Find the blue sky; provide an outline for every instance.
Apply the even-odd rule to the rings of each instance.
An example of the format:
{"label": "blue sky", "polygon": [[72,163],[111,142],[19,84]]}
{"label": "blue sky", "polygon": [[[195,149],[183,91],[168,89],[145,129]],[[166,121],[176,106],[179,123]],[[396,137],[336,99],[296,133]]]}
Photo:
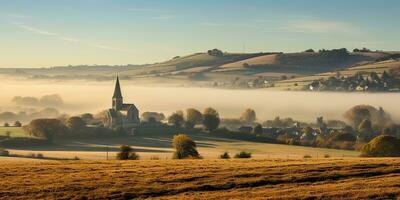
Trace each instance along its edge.
{"label": "blue sky", "polygon": [[274,51],[295,52],[311,48],[318,49],[367,47],[372,49],[387,50],[400,50],[400,27],[397,22],[400,17],[400,1],[396,0],[375,1],[359,0],[326,0],[322,1],[312,0],[204,0],[200,1],[176,0],[143,1],[125,0],[0,0],[0,67],[44,67],[60,65],[95,64],[139,64],[163,61],[178,55],[185,55],[215,48],[230,52],[262,52]]}

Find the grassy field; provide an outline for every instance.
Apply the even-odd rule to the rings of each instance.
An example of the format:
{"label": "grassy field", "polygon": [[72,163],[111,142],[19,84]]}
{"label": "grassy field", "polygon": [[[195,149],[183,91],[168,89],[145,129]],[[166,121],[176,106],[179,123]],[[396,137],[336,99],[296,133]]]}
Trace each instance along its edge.
{"label": "grassy field", "polygon": [[10,136],[13,137],[28,137],[24,131],[23,131],[21,127],[0,127],[0,136],[6,136],[8,132],[9,134],[10,132]]}
{"label": "grassy field", "polygon": [[8,159],[0,161],[0,199],[131,199],[135,198],[142,199],[148,198],[161,199],[397,199],[400,195],[400,159],[371,159],[349,158],[347,159],[320,159],[316,160],[308,159],[257,159],[205,160],[155,160],[121,161],[35,161],[28,159],[17,161]]}
{"label": "grassy field", "polygon": [[[108,156],[113,159],[119,150],[119,146],[123,144],[132,146],[142,159],[149,159],[155,156],[164,159],[171,159],[173,151],[171,140],[173,134],[161,136],[154,135],[138,136],[130,136],[103,138],[81,139],[58,139],[52,144],[47,146],[33,147],[26,147],[7,149],[13,154],[27,155],[33,153],[37,154],[40,153],[47,157],[66,158],[73,158],[76,156],[81,159],[90,160],[106,160],[108,151]],[[327,154],[332,158],[355,157],[359,157],[359,152],[342,150],[319,148],[265,143],[244,141],[213,137],[202,134],[192,134],[189,136],[195,140],[200,154],[207,159],[214,159],[226,151],[232,155],[242,151],[252,152],[254,158],[262,159],[273,158],[301,158],[306,155],[316,158],[322,158]]]}

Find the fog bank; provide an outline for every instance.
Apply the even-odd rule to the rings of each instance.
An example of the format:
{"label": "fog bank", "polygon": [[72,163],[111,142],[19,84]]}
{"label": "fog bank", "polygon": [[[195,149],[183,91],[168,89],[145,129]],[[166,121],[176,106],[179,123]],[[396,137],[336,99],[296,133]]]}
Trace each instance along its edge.
{"label": "fog bank", "polygon": [[[192,107],[202,110],[206,107],[214,107],[219,111],[221,116],[229,118],[238,117],[243,110],[247,108],[252,108],[256,111],[258,120],[263,121],[267,119],[271,119],[276,116],[287,117],[305,121],[314,121],[317,116],[323,116],[327,119],[343,119],[342,114],[351,107],[360,104],[368,104],[377,107],[381,106],[392,116],[394,120],[399,121],[400,117],[400,108],[397,103],[400,102],[400,94],[396,93],[346,93],[312,92],[274,91],[264,89],[252,90],[232,90],[201,88],[155,86],[143,86],[137,85],[132,82],[122,80],[121,84],[124,101],[128,103],[135,103],[141,112],[150,111],[162,112],[168,115],[172,112]],[[3,111],[8,107],[12,106],[12,100],[14,96],[26,96],[39,97],[50,94],[57,94],[62,97],[64,104],[60,111],[74,114],[78,114],[88,112],[95,113],[110,107],[114,86],[114,82],[89,82],[79,81],[57,82],[46,81],[38,82],[15,81],[15,82],[8,81],[0,83],[0,106]]]}

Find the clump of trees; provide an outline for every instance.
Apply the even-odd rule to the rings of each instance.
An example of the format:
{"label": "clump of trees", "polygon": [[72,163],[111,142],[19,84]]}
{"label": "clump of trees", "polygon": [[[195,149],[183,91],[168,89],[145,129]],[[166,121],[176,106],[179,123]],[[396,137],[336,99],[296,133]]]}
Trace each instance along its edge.
{"label": "clump of trees", "polygon": [[182,111],[178,111],[172,114],[172,115],[168,117],[168,123],[169,123],[176,127],[181,127],[184,123],[184,118],[183,113]]}
{"label": "clump of trees", "polygon": [[67,128],[60,120],[56,119],[35,119],[30,122],[29,125],[25,126],[24,129],[29,135],[47,140],[47,141],[52,142],[54,136],[58,134],[64,134],[67,130]]}
{"label": "clump of trees", "polygon": [[173,137],[173,146],[175,150],[173,157],[175,159],[183,159],[192,158],[196,159],[201,158],[196,148],[196,143],[190,138],[185,134],[178,134]]}
{"label": "clump of trees", "polygon": [[397,128],[390,129],[389,127],[395,127],[391,118],[390,115],[385,112],[382,107],[376,108],[372,106],[368,105],[358,105],[353,107],[344,113],[344,117],[350,122],[352,126],[357,132],[357,137],[360,142],[367,142],[378,135],[382,133],[386,130],[389,134],[397,135],[396,131],[398,131]]}
{"label": "clump of trees", "polygon": [[119,152],[117,154],[116,158],[119,160],[138,160],[140,158],[139,156],[134,150],[131,146],[127,145],[121,145],[120,148]]}
{"label": "clump of trees", "polygon": [[360,49],[357,48],[353,49],[353,52],[363,52],[364,53],[371,52],[371,50],[364,47]]}
{"label": "clump of trees", "polygon": [[220,123],[219,113],[214,109],[212,108],[206,108],[203,112],[203,124],[207,131],[211,132],[217,129]]}
{"label": "clump of trees", "polygon": [[209,50],[207,51],[208,55],[219,57],[221,57],[225,54],[220,50],[215,48],[216,49]]}
{"label": "clump of trees", "polygon": [[151,112],[145,112],[141,114],[141,121],[148,122],[160,122],[165,120],[166,119],[164,114],[163,113]]}

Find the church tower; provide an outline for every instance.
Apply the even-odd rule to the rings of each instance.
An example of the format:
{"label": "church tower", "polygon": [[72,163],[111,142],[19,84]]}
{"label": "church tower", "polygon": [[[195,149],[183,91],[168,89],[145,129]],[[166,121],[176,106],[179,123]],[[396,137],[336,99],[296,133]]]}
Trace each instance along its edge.
{"label": "church tower", "polygon": [[120,87],[119,79],[117,75],[116,83],[113,96],[112,99],[112,108],[117,111],[118,111],[122,110],[123,104],[123,99]]}

